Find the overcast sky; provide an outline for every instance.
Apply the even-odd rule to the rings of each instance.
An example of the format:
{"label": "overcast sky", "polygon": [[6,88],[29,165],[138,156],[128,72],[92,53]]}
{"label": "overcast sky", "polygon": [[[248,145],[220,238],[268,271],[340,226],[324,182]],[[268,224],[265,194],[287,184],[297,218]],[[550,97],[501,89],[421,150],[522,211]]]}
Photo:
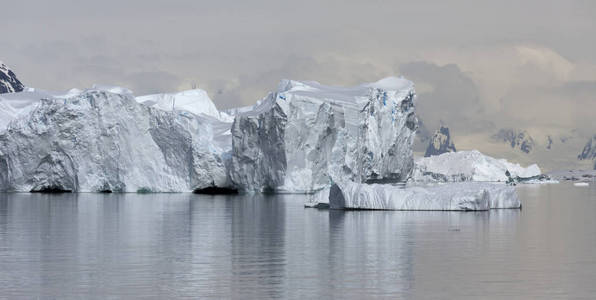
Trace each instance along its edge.
{"label": "overcast sky", "polygon": [[402,75],[414,81],[418,92],[418,111],[431,131],[443,122],[459,135],[493,131],[501,127],[536,128],[549,132],[564,132],[578,128],[586,135],[596,133],[596,1],[346,1],[162,1],[134,0],[128,1],[22,0],[16,1],[0,0],[2,8],[0,50],[0,59],[13,68],[25,85],[52,90],[89,87],[94,83],[128,86],[138,95],[150,93],[189,89],[194,82],[207,91],[220,108],[251,104],[266,95],[283,78],[315,80],[325,84],[348,85],[372,81],[391,75]]}

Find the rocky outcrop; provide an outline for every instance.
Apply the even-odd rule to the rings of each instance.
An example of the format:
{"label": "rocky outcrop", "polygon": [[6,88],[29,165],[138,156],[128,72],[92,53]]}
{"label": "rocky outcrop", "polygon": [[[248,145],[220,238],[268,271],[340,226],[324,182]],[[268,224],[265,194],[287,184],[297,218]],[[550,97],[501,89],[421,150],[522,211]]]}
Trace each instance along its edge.
{"label": "rocky outcrop", "polygon": [[0,60],[0,94],[5,93],[10,93],[19,92],[23,90],[24,86],[17,78],[14,72],[10,69],[2,62]]}
{"label": "rocky outcrop", "polygon": [[439,130],[436,131],[430,140],[429,144],[427,148],[424,156],[427,157],[438,155],[449,152],[456,152],[455,145],[451,139],[449,130],[447,127],[441,126]]}
{"label": "rocky outcrop", "polygon": [[74,97],[44,99],[32,108],[31,112],[12,121],[4,132],[0,133],[0,190],[7,191],[138,192],[168,192],[189,191],[211,187],[229,187],[225,166],[225,155],[231,145],[230,136],[226,138],[222,132],[229,129],[229,123],[222,127],[219,121],[208,117],[201,117],[186,113],[168,112],[140,105],[130,93],[114,93],[103,90],[88,90]]}
{"label": "rocky outcrop", "polygon": [[343,88],[324,86],[314,82],[304,82],[285,80],[281,82],[277,91],[270,94],[251,110],[237,113],[232,129],[233,152],[229,170],[231,180],[243,190],[255,191],[298,192],[308,193],[329,187],[336,180],[348,180],[359,182],[394,182],[407,180],[413,167],[413,161],[411,148],[417,126],[417,119],[414,113],[414,90],[411,81],[393,77],[351,88]]}

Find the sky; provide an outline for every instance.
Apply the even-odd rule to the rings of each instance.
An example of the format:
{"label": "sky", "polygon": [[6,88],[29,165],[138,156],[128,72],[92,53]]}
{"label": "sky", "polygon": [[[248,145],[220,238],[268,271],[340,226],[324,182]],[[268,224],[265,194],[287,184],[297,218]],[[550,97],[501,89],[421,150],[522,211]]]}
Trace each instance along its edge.
{"label": "sky", "polygon": [[275,88],[280,79],[313,80],[332,85],[351,85],[374,81],[390,75],[405,76],[416,84],[418,114],[432,132],[443,123],[458,137],[486,136],[500,128],[527,129],[538,134],[566,135],[569,131],[586,137],[596,132],[596,2],[591,0],[571,1],[477,1],[350,1],[272,1],[266,0],[244,1],[164,1],[136,0],[124,1],[24,0],[16,1],[0,0],[2,8],[0,50],[0,59],[12,68],[26,86],[55,90],[90,87],[93,83],[126,86],[138,95],[188,89],[194,84],[206,90],[220,109],[252,104]]}

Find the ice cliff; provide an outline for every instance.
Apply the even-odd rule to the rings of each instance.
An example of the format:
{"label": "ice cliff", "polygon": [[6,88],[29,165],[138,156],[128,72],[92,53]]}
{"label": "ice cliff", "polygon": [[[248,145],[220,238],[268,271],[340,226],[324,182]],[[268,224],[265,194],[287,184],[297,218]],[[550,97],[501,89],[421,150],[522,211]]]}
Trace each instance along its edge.
{"label": "ice cliff", "polygon": [[29,111],[9,123],[4,131],[0,128],[0,191],[88,191],[141,192],[145,191],[162,192],[187,191],[212,187],[229,187],[224,159],[231,146],[230,124],[209,116],[199,116],[186,111],[164,111],[139,104],[129,90],[112,87],[97,87],[93,89],[64,96],[44,98],[29,106]]}
{"label": "ice cliff", "polygon": [[414,84],[406,79],[391,77],[376,82],[349,88],[332,87],[313,82],[282,80],[276,92],[270,94],[250,110],[237,111],[232,128],[232,157],[229,171],[231,180],[243,190],[254,191],[297,192],[310,193],[330,186],[334,181],[347,180],[358,182],[395,182],[407,180],[413,167],[412,144],[418,121],[414,113]]}
{"label": "ice cliff", "polygon": [[340,209],[407,210],[471,211],[508,208],[521,208],[521,203],[513,186],[495,183],[465,182],[433,185],[413,186],[404,187],[399,185],[383,184],[362,184],[351,182],[343,182],[309,196],[305,207]]}
{"label": "ice cliff", "polygon": [[511,163],[504,159],[496,159],[485,155],[476,150],[445,153],[437,156],[420,158],[416,160],[415,168],[411,180],[418,182],[453,182],[470,181],[505,182],[509,179],[505,172],[509,172],[510,177],[528,178],[537,176],[541,174],[540,168],[535,164],[525,168],[515,163]]}
{"label": "ice cliff", "polygon": [[359,184],[351,182],[332,186],[330,190],[329,200],[330,208],[335,209],[371,209],[394,210],[444,210],[448,211],[459,210],[488,210],[492,208],[520,208],[521,204],[516,194],[514,187],[504,185],[481,183],[456,183],[423,187],[417,186],[402,188],[397,186],[376,184]]}

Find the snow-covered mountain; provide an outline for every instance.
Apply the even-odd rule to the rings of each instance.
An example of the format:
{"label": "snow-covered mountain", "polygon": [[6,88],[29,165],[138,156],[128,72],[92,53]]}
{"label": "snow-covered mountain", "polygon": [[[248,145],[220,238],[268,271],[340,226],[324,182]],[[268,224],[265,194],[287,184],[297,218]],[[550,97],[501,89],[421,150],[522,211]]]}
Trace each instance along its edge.
{"label": "snow-covered mountain", "polygon": [[413,83],[403,78],[390,77],[373,83],[347,88],[325,86],[318,83],[287,80],[281,82],[276,92],[271,93],[250,111],[238,113],[232,128],[233,148],[230,176],[233,182],[243,189],[255,191],[271,190],[281,192],[311,192],[329,187],[332,182],[340,180],[350,180],[358,182],[402,181],[407,179],[413,167],[412,144],[417,126],[417,119],[414,113],[414,92]]}
{"label": "snow-covered mountain", "polygon": [[424,156],[427,157],[438,155],[449,152],[455,152],[456,150],[455,146],[451,138],[449,128],[441,126],[434,134],[431,138],[427,148]]}
{"label": "snow-covered mountain", "polygon": [[584,147],[582,151],[578,156],[579,161],[580,160],[595,160],[594,166],[594,170],[596,170],[596,135],[593,135],[587,142]]}
{"label": "snow-covered mountain", "polygon": [[535,146],[535,141],[526,130],[521,131],[517,131],[513,129],[501,129],[491,137],[496,141],[504,142],[510,144],[511,148],[521,151],[527,154],[533,150]]}
{"label": "snow-covered mountain", "polygon": [[593,135],[587,142],[584,147],[582,151],[578,156],[579,161],[580,160],[591,160],[596,159],[596,135]]}
{"label": "snow-covered mountain", "polygon": [[14,72],[10,69],[0,60],[0,94],[4,93],[8,93],[19,92],[23,90],[24,86],[19,80],[16,76]]}

